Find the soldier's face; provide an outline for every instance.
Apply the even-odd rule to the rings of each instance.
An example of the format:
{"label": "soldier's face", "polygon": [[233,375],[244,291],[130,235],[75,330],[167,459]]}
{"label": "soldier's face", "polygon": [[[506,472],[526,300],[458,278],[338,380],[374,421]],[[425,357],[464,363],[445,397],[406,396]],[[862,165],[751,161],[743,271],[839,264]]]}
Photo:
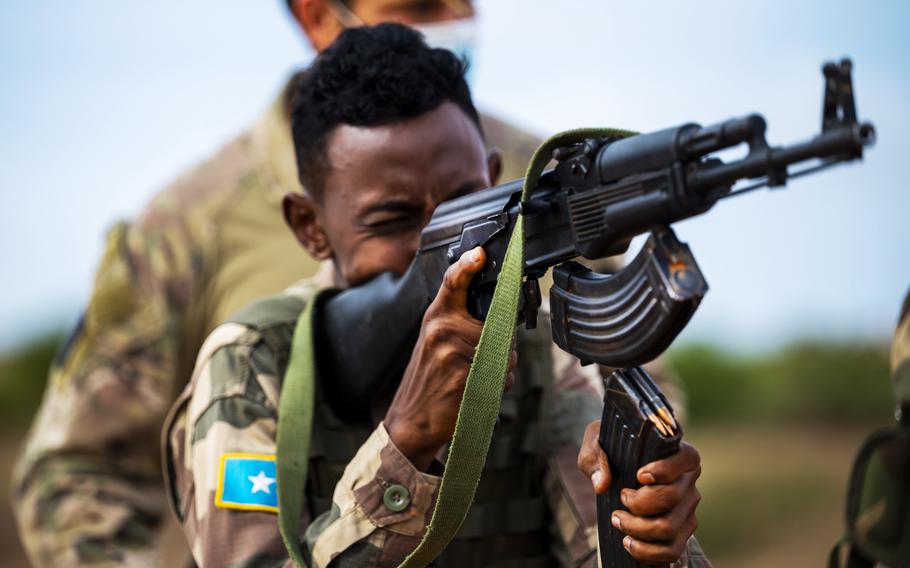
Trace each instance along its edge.
{"label": "soldier's face", "polygon": [[415,26],[444,23],[456,20],[470,20],[476,15],[472,0],[293,0],[290,4],[291,12],[317,51],[325,49],[345,28],[363,25],[374,25],[385,22],[392,22]]}
{"label": "soldier's face", "polygon": [[342,4],[362,22],[370,25],[382,22],[395,22],[409,25],[439,22],[474,16],[473,0],[355,0],[346,4],[337,0],[329,0],[329,3]]}
{"label": "soldier's face", "polygon": [[357,285],[387,270],[401,275],[407,270],[418,248],[421,229],[428,223],[435,208],[444,201],[491,186],[491,166],[494,170],[498,164],[488,164],[484,143],[476,126],[456,104],[446,102],[435,110],[404,123],[377,127],[340,126],[331,133],[328,143],[329,172],[325,181],[322,199],[311,202],[313,215],[287,215],[292,228],[309,252],[318,258],[332,258],[342,279],[349,285]]}

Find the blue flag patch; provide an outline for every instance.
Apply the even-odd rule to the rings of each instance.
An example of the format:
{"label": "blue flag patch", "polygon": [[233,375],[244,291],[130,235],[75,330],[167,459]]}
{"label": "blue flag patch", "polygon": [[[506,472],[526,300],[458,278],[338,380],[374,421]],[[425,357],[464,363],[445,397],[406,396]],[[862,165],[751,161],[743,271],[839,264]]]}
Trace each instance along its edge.
{"label": "blue flag patch", "polygon": [[238,453],[221,455],[218,483],[215,496],[215,503],[218,508],[260,511],[278,512],[278,503],[276,473],[276,455]]}

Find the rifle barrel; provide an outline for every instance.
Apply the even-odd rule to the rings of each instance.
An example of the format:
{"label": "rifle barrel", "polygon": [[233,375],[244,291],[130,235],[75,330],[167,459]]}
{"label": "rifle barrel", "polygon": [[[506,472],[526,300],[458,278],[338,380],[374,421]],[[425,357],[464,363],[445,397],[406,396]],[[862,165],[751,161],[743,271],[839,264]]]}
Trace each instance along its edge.
{"label": "rifle barrel", "polygon": [[872,144],[875,138],[874,128],[869,122],[845,127],[828,129],[811,140],[785,147],[754,149],[744,159],[730,163],[712,163],[691,172],[687,175],[687,186],[689,190],[698,193],[721,187],[728,187],[743,179],[754,179],[783,172],[786,180],[786,167],[813,158],[832,158],[836,161],[849,161],[861,158],[863,147]]}
{"label": "rifle barrel", "polygon": [[742,117],[734,118],[706,127],[683,131],[680,136],[680,145],[683,157],[687,159],[699,158],[716,151],[732,147],[741,143],[748,142],[764,135],[766,128],[766,122],[762,116],[757,114],[752,114]]}

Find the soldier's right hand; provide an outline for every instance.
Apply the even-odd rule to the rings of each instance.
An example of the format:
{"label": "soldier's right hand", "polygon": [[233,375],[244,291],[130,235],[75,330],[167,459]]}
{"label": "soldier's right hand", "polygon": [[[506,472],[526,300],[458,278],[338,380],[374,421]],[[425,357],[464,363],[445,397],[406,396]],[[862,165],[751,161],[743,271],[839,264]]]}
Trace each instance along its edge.
{"label": "soldier's right hand", "polygon": [[[439,292],[425,313],[417,341],[399,387],[385,418],[385,425],[392,441],[405,456],[420,470],[426,470],[441,447],[451,440],[466,380],[481,333],[483,323],[469,314],[466,305],[468,288],[473,276],[483,268],[486,258],[484,250],[478,247],[463,254],[461,258],[447,269]],[[513,349],[506,381],[506,389],[512,384],[517,357]]]}

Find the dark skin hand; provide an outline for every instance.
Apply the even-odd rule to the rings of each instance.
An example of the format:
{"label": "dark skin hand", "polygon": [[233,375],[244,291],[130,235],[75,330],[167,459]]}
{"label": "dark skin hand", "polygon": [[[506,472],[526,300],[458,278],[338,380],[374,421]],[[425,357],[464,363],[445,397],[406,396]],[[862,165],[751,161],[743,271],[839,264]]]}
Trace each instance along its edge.
{"label": "dark skin hand", "polygon": [[[643,485],[638,490],[626,488],[621,491],[621,500],[629,511],[617,510],[612,512],[611,521],[614,527],[627,535],[622,541],[625,547],[636,560],[648,563],[670,563],[679,558],[685,550],[688,537],[693,534],[697,526],[695,510],[700,500],[700,493],[694,485],[701,472],[699,453],[695,448],[683,441],[678,452],[670,457],[647,464],[637,472],[637,480]],[[586,428],[583,445],[578,458],[579,469],[591,480],[596,494],[601,494],[607,491],[612,480],[607,456],[598,442],[601,421],[594,421]]]}
{"label": "dark skin hand", "polygon": [[[391,438],[418,469],[426,470],[441,447],[452,439],[459,407],[476,346],[479,341],[483,323],[470,315],[466,307],[467,292],[471,279],[485,264],[485,252],[479,247],[466,253],[447,270],[439,292],[425,314],[417,341],[408,366],[385,419],[385,423]],[[514,381],[514,370],[517,363],[517,354],[513,349],[504,386],[507,391]]]}
{"label": "dark skin hand", "polygon": [[[372,127],[339,126],[330,134],[327,152],[329,167],[321,198],[289,193],[283,203],[285,217],[294,234],[315,259],[332,259],[339,280],[352,287],[384,272],[405,273],[419,248],[420,233],[441,202],[491,186],[498,176],[501,161],[497,152],[487,154],[481,134],[464,112],[452,103],[446,103],[416,118],[396,124]],[[482,325],[468,314],[464,298],[471,279],[487,259],[481,248],[470,251],[446,271],[445,282],[426,313],[408,367],[384,421],[392,441],[416,467],[425,472],[442,446],[451,440],[466,379]],[[633,493],[629,513],[618,514],[623,530],[633,538],[629,546],[634,557],[653,560],[679,555],[695,528],[693,509],[699,498],[694,486],[698,468],[698,454],[686,445],[677,457],[643,467],[656,477],[652,485]],[[589,477],[601,471],[594,488],[602,493],[609,482],[609,467],[597,440],[598,422],[589,426],[579,459]],[[513,351],[509,369],[514,368],[518,358]]]}

